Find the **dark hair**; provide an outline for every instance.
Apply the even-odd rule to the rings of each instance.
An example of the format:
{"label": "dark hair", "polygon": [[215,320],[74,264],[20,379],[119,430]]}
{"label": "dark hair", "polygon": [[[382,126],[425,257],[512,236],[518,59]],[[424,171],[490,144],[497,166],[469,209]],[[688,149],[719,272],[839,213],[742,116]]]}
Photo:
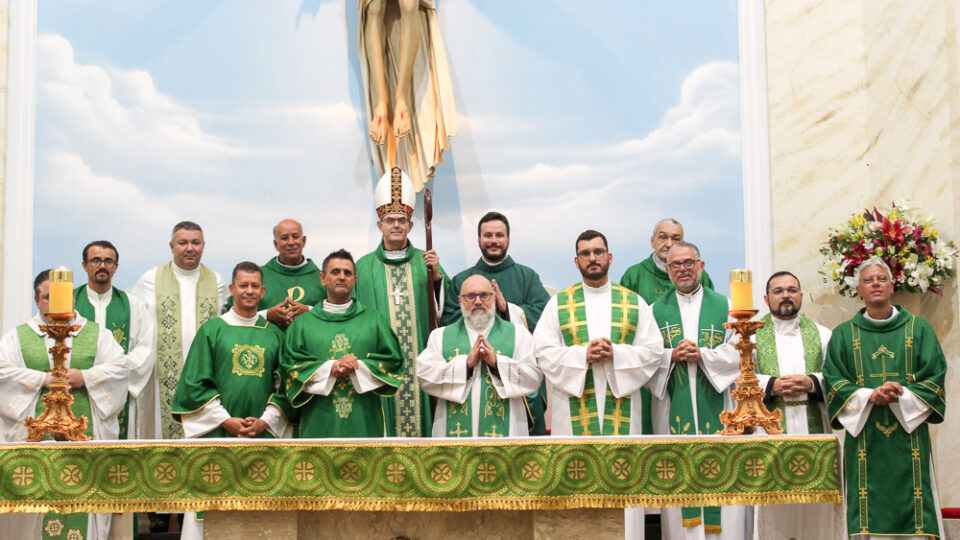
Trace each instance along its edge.
{"label": "dark hair", "polygon": [[171,235],[171,242],[175,234],[180,230],[189,230],[198,231],[202,234],[203,233],[202,229],[199,224],[192,221],[181,221],[174,226]]}
{"label": "dark hair", "polygon": [[39,297],[39,286],[43,283],[49,280],[49,274],[52,269],[46,269],[42,271],[35,277],[33,285],[35,298]]}
{"label": "dark hair", "polygon": [[110,242],[106,240],[97,240],[89,243],[83,248],[82,257],[82,262],[88,262],[87,256],[89,248],[94,247],[98,247],[106,249],[110,249],[114,251],[115,255],[115,262],[119,262],[119,255],[118,251],[114,245]]}
{"label": "dark hair", "polygon": [[349,260],[354,267],[355,271],[355,263],[353,258],[351,254],[346,250],[342,248],[331,253],[325,257],[322,263],[322,271],[326,273],[329,261],[333,259],[340,259]]}
{"label": "dark hair", "polygon": [[765,289],[765,293],[769,295],[770,289],[770,284],[773,279],[783,276],[787,275],[793,277],[797,282],[799,287],[800,283],[799,278],[792,273],[788,271],[778,271],[771,275],[768,279],[766,283]]}
{"label": "dark hair", "polygon": [[605,249],[609,250],[606,237],[601,233],[595,230],[586,230],[579,235],[575,243],[575,253],[578,248],[579,242],[582,241],[587,241],[600,237],[603,241]]}
{"label": "dark hair", "polygon": [[492,221],[499,221],[503,222],[506,227],[507,237],[509,237],[510,231],[510,226],[506,216],[498,212],[494,211],[490,211],[483,216],[480,220],[478,224],[478,238],[481,233],[481,228],[483,224]]}
{"label": "dark hair", "polygon": [[234,268],[232,274],[232,282],[235,282],[237,277],[238,272],[242,271],[252,273],[256,273],[260,275],[261,283],[263,279],[263,273],[261,267],[255,263],[248,261],[244,261],[237,264]]}

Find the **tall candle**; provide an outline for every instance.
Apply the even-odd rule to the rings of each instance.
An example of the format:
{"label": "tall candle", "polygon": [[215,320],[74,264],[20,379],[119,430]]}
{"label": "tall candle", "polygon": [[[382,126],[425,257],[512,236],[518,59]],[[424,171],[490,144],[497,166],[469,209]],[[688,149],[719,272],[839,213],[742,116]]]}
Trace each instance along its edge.
{"label": "tall candle", "polygon": [[73,278],[71,271],[62,266],[49,272],[49,313],[61,314],[62,313],[73,313],[74,309]]}
{"label": "tall candle", "polygon": [[730,272],[730,283],[732,306],[732,310],[753,310],[752,287],[752,278],[751,271],[744,269],[735,269]]}

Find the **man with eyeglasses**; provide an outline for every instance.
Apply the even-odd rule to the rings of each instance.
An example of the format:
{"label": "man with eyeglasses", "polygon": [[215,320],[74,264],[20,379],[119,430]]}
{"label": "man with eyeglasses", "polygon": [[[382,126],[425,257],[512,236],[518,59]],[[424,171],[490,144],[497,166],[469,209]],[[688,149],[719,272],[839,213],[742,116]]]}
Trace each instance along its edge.
{"label": "man with eyeglasses", "polygon": [[[75,309],[83,317],[96,323],[111,333],[126,355],[130,370],[127,400],[118,417],[119,427],[119,439],[140,439],[137,418],[137,400],[151,377],[155,363],[153,350],[156,333],[154,322],[147,307],[138,299],[113,286],[112,279],[118,269],[119,257],[116,247],[108,240],[92,241],[84,247],[82,254],[82,266],[88,277],[87,283],[75,288]],[[112,519],[111,526],[115,532],[127,531],[129,537],[133,531],[132,514],[123,514]]]}
{"label": "man with eyeglasses", "polygon": [[[822,369],[823,361],[831,335],[830,330],[812,321],[800,312],[803,296],[798,278],[790,272],[778,271],[767,280],[765,300],[770,312],[761,319],[767,324],[756,333],[756,372],[761,388],[765,389],[764,403],[770,408],[779,408],[784,412],[781,427],[789,434],[821,434],[830,432],[824,400]],[[842,517],[836,504],[817,503],[779,505],[758,507],[757,524],[759,538],[838,538],[843,536]]]}
{"label": "man with eyeglasses", "polygon": [[944,422],[946,360],[935,332],[929,322],[890,302],[895,286],[891,269],[883,259],[874,257],[863,262],[856,271],[857,295],[866,305],[849,320],[834,328],[827,350],[823,373],[827,389],[827,405],[832,427],[846,431],[843,454],[846,490],[846,516],[849,536],[868,539],[893,538],[927,539],[939,537],[943,529],[933,468],[929,427]]}
{"label": "man with eyeglasses", "polygon": [[453,324],[436,329],[431,333],[426,347],[417,358],[417,375],[424,390],[438,399],[433,428],[433,437],[495,437],[528,435],[527,413],[523,397],[538,388],[542,375],[535,359],[533,338],[524,326],[507,322],[496,314],[496,292],[491,282],[483,275],[473,275],[464,281],[458,296],[462,318]]}
{"label": "man with eyeglasses", "polygon": [[[507,254],[510,243],[510,225],[505,215],[492,211],[484,215],[478,223],[478,242],[482,255],[475,265],[462,271],[452,279],[451,290],[458,291],[470,276],[481,275],[490,280],[495,294],[495,307],[497,315],[505,320],[524,326],[532,332],[535,328],[543,309],[550,297],[535,270],[517,263]],[[529,435],[546,435],[545,413],[546,409],[546,388],[545,383],[524,398],[531,417],[529,429]],[[454,295],[448,295],[444,311],[444,324],[451,325],[462,317],[461,306]]]}
{"label": "man with eyeglasses", "polygon": [[[388,321],[399,339],[404,355],[404,383],[392,397],[382,399],[388,436],[411,437],[429,437],[432,425],[430,399],[421,389],[415,372],[416,358],[425,346],[430,332],[429,317],[431,294],[437,320],[441,317],[445,289],[449,290],[449,281],[442,270],[437,253],[431,250],[425,252],[414,247],[407,239],[413,226],[412,217],[416,199],[416,193],[410,178],[397,167],[380,178],[374,196],[379,221],[376,225],[382,234],[382,239],[376,250],[361,257],[356,264],[357,281],[355,295],[359,302]],[[433,283],[428,283],[428,268],[433,271]]]}
{"label": "man with eyeglasses", "polygon": [[[667,255],[667,269],[674,287],[653,304],[653,312],[662,337],[663,353],[653,384],[654,406],[653,419],[655,433],[674,435],[708,435],[717,433],[723,427],[719,419],[720,412],[733,408],[729,390],[739,376],[739,354],[733,346],[734,333],[723,328],[723,324],[728,322],[729,301],[726,297],[702,285],[701,278],[705,264],[697,247],[689,242],[674,242]],[[743,506],[697,507],[663,508],[662,517],[665,538],[676,540],[694,537],[744,540],[747,510]]]}
{"label": "man with eyeglasses", "polygon": [[[656,372],[664,346],[650,307],[635,293],[610,281],[608,271],[612,258],[605,236],[596,230],[586,230],[576,239],[574,260],[583,280],[561,291],[548,302],[534,333],[541,369],[551,384],[551,435],[586,436],[641,434],[642,404],[640,390]],[[625,524],[628,538],[642,538],[644,530],[644,509],[631,507],[625,511]]]}
{"label": "man with eyeglasses", "polygon": [[[653,251],[648,258],[628,268],[621,278],[619,283],[623,286],[634,291],[649,304],[652,304],[674,287],[666,268],[668,250],[676,243],[684,240],[684,232],[682,224],[673,218],[664,218],[656,223],[650,241]],[[713,283],[706,271],[701,273],[701,283],[709,289],[714,289]]]}

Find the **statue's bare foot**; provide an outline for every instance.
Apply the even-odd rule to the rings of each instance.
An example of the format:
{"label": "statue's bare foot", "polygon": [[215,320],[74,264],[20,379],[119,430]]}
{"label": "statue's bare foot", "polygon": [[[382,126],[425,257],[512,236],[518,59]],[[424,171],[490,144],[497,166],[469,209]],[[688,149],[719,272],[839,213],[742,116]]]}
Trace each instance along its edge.
{"label": "statue's bare foot", "polygon": [[381,102],[374,108],[370,124],[370,139],[377,145],[384,144],[388,130],[387,119],[388,108],[386,102]]}
{"label": "statue's bare foot", "polygon": [[397,98],[394,113],[394,134],[397,138],[401,138],[409,133],[412,127],[409,111],[405,100]]}

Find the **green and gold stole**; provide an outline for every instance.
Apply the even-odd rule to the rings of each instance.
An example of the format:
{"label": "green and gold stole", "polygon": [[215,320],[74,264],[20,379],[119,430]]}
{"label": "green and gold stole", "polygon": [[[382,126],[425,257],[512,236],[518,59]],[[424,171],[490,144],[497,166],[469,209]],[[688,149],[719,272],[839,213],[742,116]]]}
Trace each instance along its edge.
{"label": "green and gold stole", "polygon": [[[779,377],[779,362],[777,352],[774,326],[771,315],[767,314],[761,320],[765,322],[765,326],[757,331],[757,362],[760,373],[774,377]],[[815,324],[805,316],[800,314],[800,332],[804,354],[805,370],[807,374],[816,373],[822,370],[822,345],[819,332]],[[808,433],[813,434],[824,433],[823,418],[818,404],[807,401],[785,401],[781,396],[774,396],[773,401],[773,407],[806,406]],[[786,433],[786,421],[784,416],[780,424]]]}
{"label": "green and gold stole", "polygon": [[[702,368],[697,370],[696,389],[688,389],[689,373],[687,362],[675,363],[667,387],[671,399],[669,421],[671,434],[714,434],[720,430],[719,414],[724,410],[724,397],[722,392],[716,392]],[[712,349],[724,343],[725,331],[723,324],[727,321],[729,306],[726,297],[703,287],[698,324],[698,347]],[[683,338],[682,320],[676,293],[669,293],[654,304],[653,311],[664,340],[664,348],[675,349]],[[705,533],[721,533],[720,507],[683,507],[682,511],[683,527],[694,527],[703,523]],[[693,395],[696,391],[697,411],[697,425],[693,426]]]}
{"label": "green and gold stole", "polygon": [[[51,371],[47,348],[42,337],[25,323],[16,328],[26,368],[46,372]],[[42,539],[63,538],[69,537],[75,531],[79,531],[81,539],[87,534],[88,513],[76,513],[68,514],[48,513],[44,515],[41,535]],[[69,367],[83,370],[91,368],[94,364],[97,349],[98,325],[91,318],[73,339]],[[83,416],[89,419],[85,433],[92,437],[92,417],[89,397],[85,387],[70,390],[71,397],[75,398],[71,408],[77,418]],[[49,390],[43,392],[36,404],[35,417],[39,418],[45,407],[42,398]],[[72,476],[63,482],[68,483],[74,480]],[[78,476],[74,483],[81,480]],[[49,435],[44,439],[52,439]]]}
{"label": "green and gold stole", "polygon": [[[130,304],[127,294],[113,286],[111,300],[106,309],[104,325],[112,334],[115,340],[122,348],[125,354],[129,352],[130,316]],[[88,285],[86,284],[75,289],[74,293],[75,299],[75,308],[79,314],[91,321],[95,321],[95,309],[89,300],[87,289]],[[119,439],[124,440],[128,439],[129,402],[125,403],[118,416],[119,429]]]}
{"label": "green and gold stole", "polygon": [[[183,343],[180,318],[181,312],[179,283],[174,274],[171,261],[157,268],[155,280],[156,314],[158,335],[157,346],[157,376],[159,385],[161,413],[162,435],[164,439],[174,439],[183,438],[182,426],[173,417],[171,412],[173,395],[175,391],[184,359],[184,347],[191,345]],[[205,322],[217,315],[218,305],[218,294],[217,281],[214,272],[201,264],[199,280],[196,287],[196,322],[198,328]]]}
{"label": "green and gold stole", "polygon": [[[481,371],[480,376],[481,406],[478,429],[481,436],[492,437],[503,437],[509,435],[510,417],[509,400],[501,399],[492,383],[489,368],[482,360],[479,365]],[[471,410],[472,406],[471,391],[462,405],[448,401],[446,408],[446,435],[453,437],[473,436]],[[445,358],[452,360],[458,355],[468,352],[473,345],[470,341],[464,320],[462,319],[443,329],[442,352]],[[495,317],[495,321],[487,339],[494,348],[497,354],[512,357],[514,352],[516,330],[513,324],[503,320],[499,317]]]}
{"label": "green and gold stole", "polygon": [[[594,379],[592,369],[588,364],[583,394],[579,397],[571,396],[569,400],[571,423],[573,435],[579,436],[604,435],[628,435],[630,430],[630,395],[615,399],[608,383],[605,398],[605,410],[602,431],[599,423]],[[585,301],[582,283],[578,283],[558,292],[558,315],[560,327],[566,346],[586,345],[590,342],[586,314]],[[639,310],[639,303],[636,293],[611,282],[611,327],[610,340],[616,344],[632,344],[637,329]]]}

